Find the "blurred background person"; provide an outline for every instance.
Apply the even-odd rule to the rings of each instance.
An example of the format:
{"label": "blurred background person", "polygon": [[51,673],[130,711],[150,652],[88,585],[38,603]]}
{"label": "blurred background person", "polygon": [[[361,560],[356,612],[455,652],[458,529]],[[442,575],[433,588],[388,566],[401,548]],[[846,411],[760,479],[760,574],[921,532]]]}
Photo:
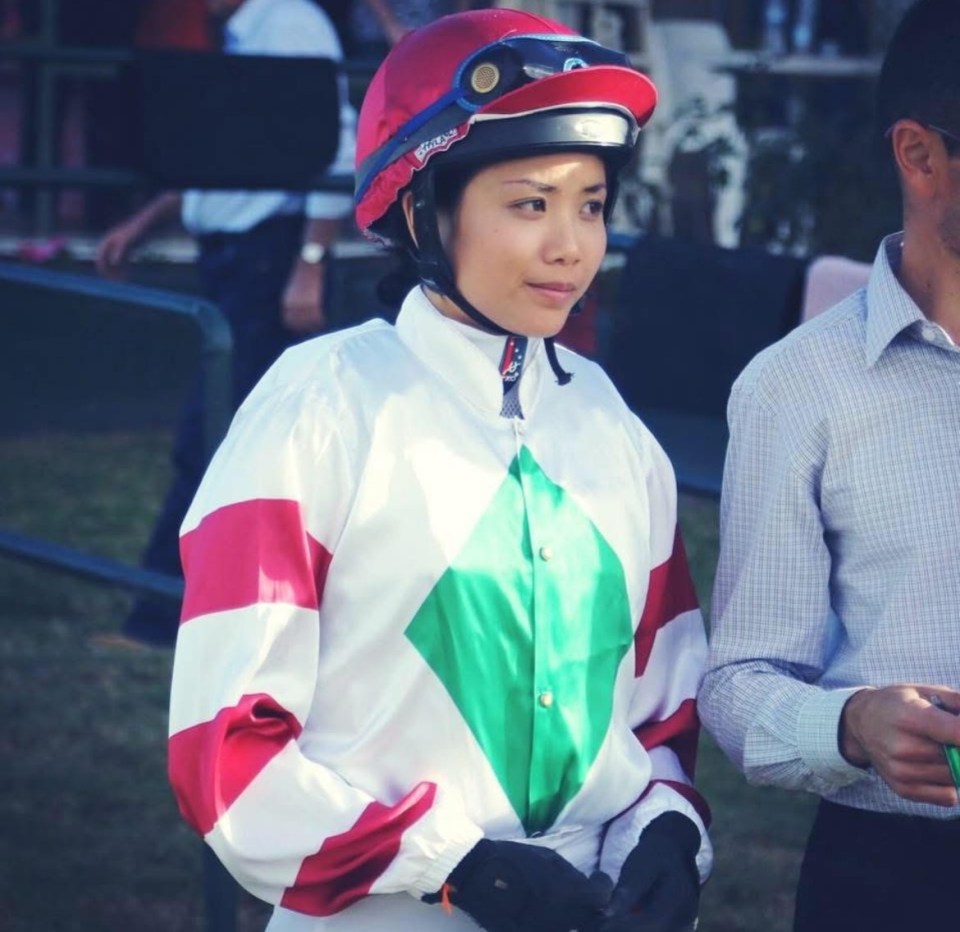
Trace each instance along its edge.
{"label": "blurred background person", "polygon": [[486,4],[469,0],[353,0],[350,4],[348,53],[359,58],[379,61],[396,42],[412,29],[426,24],[439,17]]}
{"label": "blurred background person", "polygon": [[[329,252],[353,203],[349,194],[316,192],[307,195],[272,191],[191,191],[162,193],[105,235],[97,248],[97,269],[104,277],[121,275],[133,249],[157,229],[179,216],[187,230],[195,236],[199,250],[198,265],[204,292],[222,311],[233,333],[233,400],[237,406],[283,349],[324,328],[326,321],[325,290]],[[334,27],[322,9],[308,0],[206,0],[225,53],[323,57],[342,60],[342,49]],[[203,428],[204,392],[199,384],[185,405],[178,428],[173,457],[176,474],[142,559],[145,568],[180,576],[178,529],[206,465]],[[179,619],[179,607],[167,600],[145,597],[139,600],[124,624],[120,643],[173,646]],[[341,88],[341,140],[332,173],[352,172],[356,114],[347,101],[345,86]]]}

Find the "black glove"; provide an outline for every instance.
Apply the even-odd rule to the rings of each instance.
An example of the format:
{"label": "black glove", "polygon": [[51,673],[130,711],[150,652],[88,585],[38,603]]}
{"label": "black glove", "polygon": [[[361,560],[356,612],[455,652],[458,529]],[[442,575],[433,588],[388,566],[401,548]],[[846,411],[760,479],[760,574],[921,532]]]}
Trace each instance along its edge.
{"label": "black glove", "polygon": [[[446,884],[451,902],[490,932],[596,932],[604,916],[611,890],[610,879],[601,873],[588,878],[552,849],[516,842],[481,839],[451,873]],[[426,902],[437,903],[441,898],[441,892],[423,897]]]}
{"label": "black glove", "polygon": [[625,860],[618,883],[613,892],[607,912],[609,917],[600,927],[600,932],[686,932],[694,928],[698,912],[700,886],[696,858],[701,842],[700,831],[691,819],[677,812],[667,812],[655,818],[644,830],[637,845]]}

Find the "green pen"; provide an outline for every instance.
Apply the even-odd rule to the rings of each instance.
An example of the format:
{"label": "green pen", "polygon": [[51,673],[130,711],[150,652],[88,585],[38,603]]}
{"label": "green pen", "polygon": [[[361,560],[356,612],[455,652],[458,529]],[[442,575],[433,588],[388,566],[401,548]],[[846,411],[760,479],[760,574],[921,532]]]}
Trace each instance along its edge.
{"label": "green pen", "polygon": [[[960,750],[957,746],[944,744],[942,748],[955,786],[960,793]],[[952,709],[947,708],[937,695],[931,695],[927,697],[930,704],[939,709],[954,715],[960,714]]]}

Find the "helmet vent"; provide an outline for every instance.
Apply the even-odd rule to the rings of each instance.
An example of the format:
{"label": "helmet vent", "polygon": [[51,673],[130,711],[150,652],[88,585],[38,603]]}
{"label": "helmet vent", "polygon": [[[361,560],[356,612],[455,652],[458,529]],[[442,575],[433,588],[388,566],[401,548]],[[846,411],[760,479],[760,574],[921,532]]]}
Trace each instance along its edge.
{"label": "helmet vent", "polygon": [[488,62],[484,62],[477,65],[474,69],[470,77],[470,84],[472,89],[479,94],[487,94],[496,88],[500,81],[500,70],[495,64]]}

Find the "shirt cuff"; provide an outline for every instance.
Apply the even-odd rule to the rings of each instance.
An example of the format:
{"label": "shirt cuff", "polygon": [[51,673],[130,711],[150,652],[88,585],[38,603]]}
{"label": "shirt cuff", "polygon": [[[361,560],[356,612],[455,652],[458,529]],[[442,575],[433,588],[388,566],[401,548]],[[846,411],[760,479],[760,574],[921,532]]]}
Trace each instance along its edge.
{"label": "shirt cuff", "polygon": [[307,217],[311,219],[340,219],[350,214],[353,206],[353,199],[348,193],[314,192],[307,196],[305,204],[305,212]]}
{"label": "shirt cuff", "polygon": [[800,708],[797,723],[797,746],[803,762],[812,772],[836,789],[843,787],[866,777],[869,771],[850,764],[842,755],[839,748],[839,726],[843,708],[849,698],[864,687],[831,690],[815,689]]}

